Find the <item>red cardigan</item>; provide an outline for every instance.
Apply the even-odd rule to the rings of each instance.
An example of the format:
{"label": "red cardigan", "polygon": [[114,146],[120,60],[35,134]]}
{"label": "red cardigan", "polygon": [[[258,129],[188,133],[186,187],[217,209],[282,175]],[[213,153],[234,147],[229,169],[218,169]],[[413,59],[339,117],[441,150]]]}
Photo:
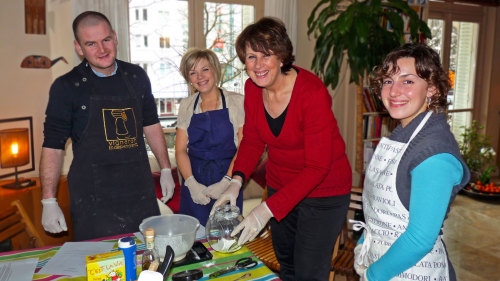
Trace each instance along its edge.
{"label": "red cardigan", "polygon": [[245,83],[245,122],[243,130],[243,137],[238,152],[233,171],[241,171],[247,179],[252,173],[267,144],[268,148],[268,161],[266,171],[266,177],[267,185],[278,191],[265,201],[275,218],[279,221],[285,217],[301,200],[307,197],[323,197],[347,194],[351,191],[352,180],[351,169],[345,151],[345,144],[340,134],[332,110],[332,99],[322,81],[316,76],[307,70],[296,67],[299,71],[292,93],[283,127],[278,138],[273,135],[267,123],[263,101],[262,90],[249,79]]}

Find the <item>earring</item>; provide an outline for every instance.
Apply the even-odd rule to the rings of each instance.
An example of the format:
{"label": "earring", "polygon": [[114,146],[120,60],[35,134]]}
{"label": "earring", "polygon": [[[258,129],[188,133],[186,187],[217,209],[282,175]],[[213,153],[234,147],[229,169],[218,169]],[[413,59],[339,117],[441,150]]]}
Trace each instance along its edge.
{"label": "earring", "polygon": [[428,103],[427,104],[429,108],[431,104],[431,97],[428,97]]}

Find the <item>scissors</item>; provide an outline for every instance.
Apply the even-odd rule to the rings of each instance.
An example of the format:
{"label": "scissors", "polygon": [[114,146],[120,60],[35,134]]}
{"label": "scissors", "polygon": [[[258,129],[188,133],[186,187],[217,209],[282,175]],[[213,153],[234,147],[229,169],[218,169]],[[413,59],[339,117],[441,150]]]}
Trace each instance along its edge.
{"label": "scissors", "polygon": [[234,265],[225,268],[210,274],[208,279],[212,279],[220,276],[227,273],[240,269],[249,269],[254,267],[257,265],[257,261],[255,261],[248,257],[244,258],[242,258],[236,261]]}

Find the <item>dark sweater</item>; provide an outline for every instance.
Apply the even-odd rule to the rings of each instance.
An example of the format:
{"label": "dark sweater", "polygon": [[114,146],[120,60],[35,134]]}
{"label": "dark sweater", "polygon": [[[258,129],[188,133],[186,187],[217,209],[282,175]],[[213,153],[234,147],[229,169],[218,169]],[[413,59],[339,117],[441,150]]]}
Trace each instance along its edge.
{"label": "dark sweater", "polygon": [[[461,184],[454,187],[450,204],[453,202],[455,196],[458,192],[470,179],[470,172],[461,155],[456,141],[446,120],[446,114],[442,113],[438,114],[433,113],[425,125],[416,137],[412,141],[403,155],[398,168],[396,182],[396,186],[399,198],[405,207],[409,210],[409,204],[411,189],[411,177],[410,172],[424,160],[434,155],[442,153],[448,153],[454,156],[461,162],[464,169],[464,174]],[[414,119],[404,128],[400,124],[391,134],[390,139],[396,141],[406,143],[427,112],[423,112]]]}

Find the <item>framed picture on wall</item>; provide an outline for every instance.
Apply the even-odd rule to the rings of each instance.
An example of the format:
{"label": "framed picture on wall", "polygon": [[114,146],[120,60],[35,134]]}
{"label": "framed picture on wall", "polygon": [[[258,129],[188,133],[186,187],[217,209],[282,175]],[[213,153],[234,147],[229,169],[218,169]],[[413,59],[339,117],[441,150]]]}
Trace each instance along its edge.
{"label": "framed picture on wall", "polygon": [[46,0],[25,0],[25,34],[46,34]]}

